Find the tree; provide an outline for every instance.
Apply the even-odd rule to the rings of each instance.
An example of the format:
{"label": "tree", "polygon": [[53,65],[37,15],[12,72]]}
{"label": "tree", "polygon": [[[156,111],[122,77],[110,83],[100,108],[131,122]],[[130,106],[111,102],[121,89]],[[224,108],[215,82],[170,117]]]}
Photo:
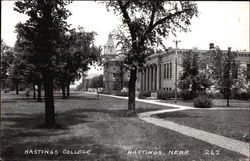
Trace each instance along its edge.
{"label": "tree", "polygon": [[35,34],[32,43],[35,48],[34,48],[37,60],[41,63],[41,67],[39,71],[41,72],[43,81],[45,96],[45,127],[55,127],[56,123],[55,118],[55,112],[53,92],[54,71],[56,67],[56,61],[55,63],[57,53],[56,48],[57,50],[57,43],[60,37],[60,33],[67,29],[67,24],[65,21],[70,14],[65,7],[70,1],[56,0],[51,1],[39,0],[35,1],[31,0],[23,0],[15,2],[15,6],[14,10],[18,12],[26,14],[29,16],[29,20],[26,21],[25,26],[30,29],[33,29]]}
{"label": "tree", "polygon": [[42,78],[40,70],[42,65],[37,59],[39,60],[37,56],[33,42],[34,39],[36,34],[34,29],[30,27],[28,23],[19,23],[16,25],[17,39],[14,48],[20,61],[18,61],[19,63],[24,61],[26,62],[23,66],[23,70],[25,71],[21,72],[26,75],[22,78],[24,78],[27,86],[30,86],[31,83],[33,87],[33,93],[34,99],[36,99],[36,91],[35,87],[37,84],[38,88],[38,94],[37,101],[41,103],[41,91],[42,81],[41,83]]}
{"label": "tree", "polygon": [[103,82],[103,75],[101,75],[93,77],[90,84],[90,88],[96,88],[96,89],[104,87]]}
{"label": "tree", "polygon": [[62,40],[60,45],[61,45],[59,49],[60,51],[60,55],[57,59],[59,63],[58,68],[57,77],[59,85],[62,88],[63,98],[66,98],[65,89],[66,87],[67,89],[67,97],[69,97],[70,93],[69,87],[71,82],[72,84],[76,79],[80,79],[82,73],[88,70],[88,65],[92,64],[101,60],[101,48],[94,45],[94,36],[97,35],[93,32],[85,32],[82,27],[80,27],[76,30],[77,29],[71,29],[68,34],[63,34],[61,40]]}
{"label": "tree", "polygon": [[2,89],[6,88],[10,86],[9,81],[10,70],[12,66],[15,56],[15,54],[13,48],[10,47],[3,42],[3,40],[1,40],[1,87]]}
{"label": "tree", "polygon": [[236,85],[239,79],[236,77],[238,77],[239,65],[237,62],[235,62],[236,53],[231,51],[231,48],[228,48],[228,51],[226,52],[221,51],[219,47],[217,47],[210,51],[209,50],[210,58],[210,66],[211,74],[213,78],[215,83],[215,87],[220,90],[220,91],[227,100],[227,106],[229,106],[229,100],[231,96],[233,86]]}
{"label": "tree", "polygon": [[128,51],[126,53],[125,64],[127,64],[130,70],[129,91],[128,107],[128,111],[127,116],[135,114],[135,90],[136,76],[138,69],[140,70],[143,66],[147,57],[151,54],[148,49],[152,46],[162,44],[162,38],[168,37],[171,33],[175,34],[176,30],[179,29],[183,31],[188,31],[188,27],[191,23],[192,16],[197,16],[197,7],[194,2],[184,1],[177,2],[173,1],[165,1],[161,0],[157,1],[151,0],[147,1],[141,0],[118,0],[116,1],[110,1],[106,3],[108,10],[111,9],[118,15],[122,17],[123,26],[120,27],[124,30],[120,36],[120,41],[124,43],[121,48]]}
{"label": "tree", "polygon": [[206,68],[206,60],[204,60],[204,56],[206,56],[201,53],[194,52],[191,50],[182,54],[183,58],[181,65],[183,69],[180,75],[178,86],[183,90],[188,91],[190,91],[189,96],[190,94],[190,98],[197,96],[198,92],[204,91],[211,86],[211,84],[208,72]]}

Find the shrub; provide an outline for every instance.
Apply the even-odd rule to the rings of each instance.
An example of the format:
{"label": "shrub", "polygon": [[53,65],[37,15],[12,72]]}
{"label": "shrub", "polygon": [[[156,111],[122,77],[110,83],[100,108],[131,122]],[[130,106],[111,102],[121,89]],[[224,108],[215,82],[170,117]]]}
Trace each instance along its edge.
{"label": "shrub", "polygon": [[139,94],[138,98],[141,99],[145,99],[147,97],[151,97],[151,91],[141,91]]}
{"label": "shrub", "polygon": [[128,96],[128,92],[123,92],[125,91],[121,92],[117,92],[116,95],[119,96],[127,97]]}
{"label": "shrub", "polygon": [[206,94],[209,96],[207,97],[214,99],[214,98],[218,99],[222,99],[223,97],[223,95],[219,92],[213,92],[215,93],[211,92]]}
{"label": "shrub", "polygon": [[250,99],[250,93],[248,92],[233,92],[232,97],[232,99],[246,100]]}
{"label": "shrub", "polygon": [[6,90],[5,88],[3,92],[5,93],[9,93],[10,91],[9,87],[8,89],[7,87]]}
{"label": "shrub", "polygon": [[103,90],[99,93],[103,94],[107,94],[110,95],[111,93],[111,91],[107,91]]}
{"label": "shrub", "polygon": [[161,91],[157,91],[157,97],[158,99],[167,100],[175,97],[175,92],[173,91],[167,91],[159,90]]}
{"label": "shrub", "polygon": [[211,108],[212,106],[212,101],[209,97],[205,95],[200,95],[202,96],[197,96],[199,97],[195,98],[194,102],[194,106],[200,108]]}
{"label": "shrub", "polygon": [[180,93],[180,97],[184,100],[191,100],[195,98],[196,96],[197,95],[188,90],[182,90]]}

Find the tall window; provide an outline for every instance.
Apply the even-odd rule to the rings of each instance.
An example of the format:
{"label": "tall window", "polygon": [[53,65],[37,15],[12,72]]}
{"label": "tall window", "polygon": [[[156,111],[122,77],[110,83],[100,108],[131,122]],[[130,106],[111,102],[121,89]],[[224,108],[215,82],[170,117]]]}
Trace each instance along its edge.
{"label": "tall window", "polygon": [[172,62],[170,62],[170,78],[172,78]]}
{"label": "tall window", "polygon": [[166,64],[164,64],[164,80],[166,77]]}
{"label": "tall window", "polygon": [[169,77],[169,63],[167,63],[167,80]]}
{"label": "tall window", "polygon": [[171,79],[172,77],[172,62],[168,62],[170,63],[164,64],[164,75],[165,73],[164,78]]}

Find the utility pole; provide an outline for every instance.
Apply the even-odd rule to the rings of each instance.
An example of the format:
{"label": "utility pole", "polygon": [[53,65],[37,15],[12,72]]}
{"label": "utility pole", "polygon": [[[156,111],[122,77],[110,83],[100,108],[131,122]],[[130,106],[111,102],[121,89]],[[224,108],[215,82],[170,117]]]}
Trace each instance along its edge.
{"label": "utility pole", "polygon": [[177,103],[177,57],[178,43],[182,41],[179,40],[174,40],[173,43],[174,41],[176,45],[175,56],[175,103]]}

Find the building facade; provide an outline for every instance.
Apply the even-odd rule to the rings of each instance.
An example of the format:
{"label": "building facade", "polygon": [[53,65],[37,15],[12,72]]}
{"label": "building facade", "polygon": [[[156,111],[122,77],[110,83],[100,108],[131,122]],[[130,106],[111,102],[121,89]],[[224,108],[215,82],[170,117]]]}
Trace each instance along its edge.
{"label": "building facade", "polygon": [[[181,49],[169,48],[168,51],[164,52],[155,53],[149,56],[149,58],[145,65],[145,66],[142,70],[138,71],[137,75],[136,90],[139,91],[143,91],[148,90],[152,91],[163,90],[168,90],[170,91],[175,89],[175,79],[178,83],[179,76],[182,71],[181,62],[182,64],[182,55],[183,53],[191,50],[198,53],[200,55],[204,54],[209,50],[185,49]],[[118,83],[121,79],[126,80],[126,84],[129,79],[129,71],[124,70],[121,65],[122,61],[120,61],[119,56],[115,51],[114,42],[111,34],[110,33],[107,44],[104,47],[104,78],[105,78],[104,82],[106,90],[112,90],[117,89],[115,84]],[[240,63],[240,66],[244,67],[250,72],[250,52],[237,52],[236,62]],[[122,68],[124,72],[120,72]],[[226,50],[222,52],[227,52]],[[177,60],[174,59],[177,58]]]}

